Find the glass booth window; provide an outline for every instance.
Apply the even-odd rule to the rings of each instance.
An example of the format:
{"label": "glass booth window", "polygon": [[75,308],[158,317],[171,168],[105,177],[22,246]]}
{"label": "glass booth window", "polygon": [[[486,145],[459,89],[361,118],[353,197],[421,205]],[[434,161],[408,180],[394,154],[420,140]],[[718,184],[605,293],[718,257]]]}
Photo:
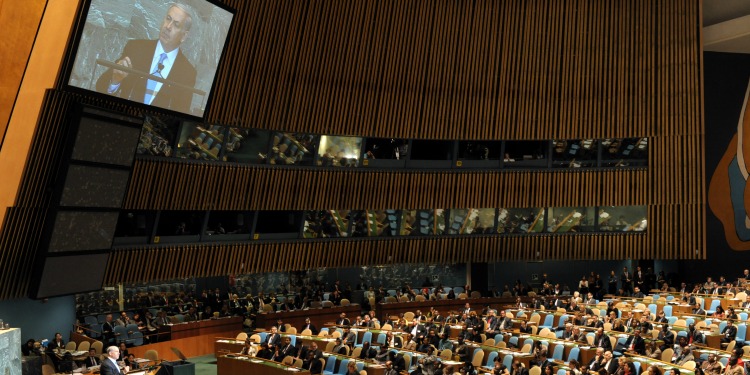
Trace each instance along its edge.
{"label": "glass booth window", "polygon": [[500,158],[502,143],[501,141],[460,141],[459,144],[458,158],[464,160],[499,160]]}
{"label": "glass booth window", "polygon": [[275,239],[298,238],[299,234],[302,217],[302,211],[258,211],[256,223],[255,232],[259,239]]}
{"label": "glass booth window", "polygon": [[446,228],[446,221],[447,211],[443,209],[431,209],[429,210],[404,210],[402,215],[402,235],[408,236],[413,235],[442,235]]}
{"label": "glass booth window", "polygon": [[229,235],[245,234],[249,235],[253,221],[253,213],[251,212],[223,211],[211,211],[209,213],[208,222],[203,235],[214,237],[219,237]]}
{"label": "glass booth window", "polygon": [[597,167],[598,147],[597,140],[591,139],[583,140],[553,140],[553,167],[558,168],[578,168]]}
{"label": "glass booth window", "polygon": [[451,160],[453,151],[453,141],[427,140],[413,140],[412,142],[411,157],[410,155],[411,160]]}
{"label": "glass booth window", "polygon": [[332,238],[347,237],[349,228],[349,210],[316,210],[314,211],[306,211],[303,233],[303,238]]}
{"label": "glass booth window", "polygon": [[506,234],[539,233],[544,231],[545,208],[500,208],[498,211],[498,222],[497,233]]}
{"label": "glass booth window", "polygon": [[648,165],[648,138],[626,138],[622,139],[608,139],[602,140],[602,167],[644,167]]}
{"label": "glass booth window", "polygon": [[320,143],[318,149],[319,160],[317,165],[327,167],[357,167],[359,163],[360,151],[361,150],[362,138],[358,137],[329,136],[324,135],[320,137]]}
{"label": "glass booth window", "polygon": [[272,134],[272,146],[271,151],[268,155],[269,163],[276,165],[293,165],[312,166],[314,158],[314,152],[320,138],[318,135],[301,133],[277,133]]}
{"label": "glass booth window", "polygon": [[159,220],[156,232],[157,236],[184,236],[199,235],[202,228],[205,211],[162,211],[159,216]]}
{"label": "glass booth window", "polygon": [[366,138],[365,141],[366,146],[364,153],[364,158],[378,160],[388,159],[397,160],[403,160],[408,152],[408,139],[376,138]]}
{"label": "glass booth window", "polygon": [[156,215],[156,211],[124,211],[124,209],[119,216],[115,233],[115,237],[147,237],[151,236]]}
{"label": "glass booth window", "polygon": [[220,126],[212,125],[205,129],[202,124],[188,123],[187,122],[182,125],[176,151],[176,156],[184,159],[211,160],[215,161],[220,160],[225,134],[225,128]]}
{"label": "glass booth window", "polygon": [[606,232],[642,232],[647,230],[647,206],[603,206],[599,208],[599,231]]}
{"label": "glass booth window", "polygon": [[482,209],[452,209],[448,212],[450,213],[448,234],[487,234],[492,233],[495,223],[495,218],[496,210],[493,208],[484,208]]}
{"label": "glass booth window", "polygon": [[367,237],[396,236],[398,233],[398,212],[395,210],[357,210],[351,212],[352,228],[352,237]]}
{"label": "glass booth window", "polygon": [[505,141],[505,153],[503,157],[503,164],[504,168],[547,168],[548,162],[549,141]]}
{"label": "glass booth window", "polygon": [[225,145],[224,161],[241,163],[246,164],[264,164],[268,157],[270,137],[270,132],[252,129],[236,128],[229,128],[228,136]]}
{"label": "glass booth window", "polygon": [[174,143],[177,137],[176,133],[179,126],[179,121],[173,119],[168,117],[152,116],[146,116],[143,125],[137,150],[137,154],[172,157]]}
{"label": "glass booth window", "polygon": [[557,207],[553,208],[548,208],[548,216],[547,231],[551,233],[582,232],[590,232],[595,231],[595,209],[592,207]]}

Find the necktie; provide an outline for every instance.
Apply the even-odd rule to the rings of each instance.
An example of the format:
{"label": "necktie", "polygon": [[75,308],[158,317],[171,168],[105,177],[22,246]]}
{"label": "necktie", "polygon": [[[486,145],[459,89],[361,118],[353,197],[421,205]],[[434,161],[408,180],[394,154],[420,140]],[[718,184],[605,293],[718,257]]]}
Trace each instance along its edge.
{"label": "necktie", "polygon": [[[144,99],[144,104],[151,104],[152,100],[156,93],[155,92],[157,82],[152,80],[147,80],[147,86],[146,93]],[[167,53],[162,53],[159,58],[159,61],[155,70],[151,74],[159,77],[164,78],[161,74],[162,69],[164,68],[163,63],[167,57]]]}

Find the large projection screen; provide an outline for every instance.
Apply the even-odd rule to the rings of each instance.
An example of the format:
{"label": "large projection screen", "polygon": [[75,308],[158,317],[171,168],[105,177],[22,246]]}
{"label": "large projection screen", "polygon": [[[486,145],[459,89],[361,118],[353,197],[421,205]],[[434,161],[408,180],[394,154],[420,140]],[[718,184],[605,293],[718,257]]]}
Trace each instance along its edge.
{"label": "large projection screen", "polygon": [[202,118],[206,107],[233,17],[233,13],[206,0],[88,0],[88,5],[84,27],[77,39],[77,47],[73,67],[68,80],[70,86],[92,91],[148,106],[152,106]]}

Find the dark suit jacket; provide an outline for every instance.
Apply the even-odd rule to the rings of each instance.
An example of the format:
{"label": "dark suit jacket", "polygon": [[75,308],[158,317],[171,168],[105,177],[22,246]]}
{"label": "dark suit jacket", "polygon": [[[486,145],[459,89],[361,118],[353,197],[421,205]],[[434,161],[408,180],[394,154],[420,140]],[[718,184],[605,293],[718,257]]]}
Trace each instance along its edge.
{"label": "dark suit jacket", "polygon": [[[417,328],[416,335],[414,335],[413,339],[414,341],[421,340],[427,333],[426,328],[420,324],[417,324]],[[414,330],[413,326],[409,326],[409,328],[405,331],[410,333]]]}
{"label": "dark suit jacket", "polygon": [[290,356],[292,357],[296,356],[297,351],[295,346],[291,345],[291,344],[286,347],[281,347],[279,350],[278,355],[274,360],[278,361],[276,362],[281,362],[286,356]]}
{"label": "dark suit jacket", "polygon": [[451,333],[451,329],[450,325],[446,323],[438,329],[437,330],[438,334],[446,333],[450,338]]}
{"label": "dark suit jacket", "polygon": [[619,366],[618,363],[618,359],[614,358],[609,362],[608,366],[606,362],[602,363],[602,367],[606,366],[605,370],[606,370],[608,374],[614,374],[617,370]]}
{"label": "dark suit jacket", "polygon": [[265,341],[269,344],[269,348],[271,346],[277,346],[281,345],[281,338],[280,334],[276,333],[277,334],[271,334],[269,333],[266,339],[268,339]]}
{"label": "dark suit jacket", "polygon": [[[690,344],[695,343],[703,343],[705,339],[701,331],[696,329],[696,330],[692,331],[688,331],[688,339]],[[692,338],[692,342],[690,342],[691,337]]]}
{"label": "dark suit jacket", "polygon": [[355,344],[357,336],[355,333],[350,331],[342,338],[343,343],[347,345],[352,346]]}
{"label": "dark suit jacket", "polygon": [[61,339],[59,346],[56,341],[53,341],[49,342],[48,347],[48,349],[52,351],[59,348],[64,349],[65,347],[65,342],[62,340]]}
{"label": "dark suit jacket", "polygon": [[319,358],[315,358],[310,364],[309,368],[308,368],[311,374],[321,374],[322,372],[323,366],[321,361]]}
{"label": "dark suit jacket", "polygon": [[102,324],[102,334],[107,341],[103,342],[106,344],[107,342],[115,337],[115,323],[105,322],[103,323]]}
{"label": "dark suit jacket", "polygon": [[109,359],[105,359],[102,363],[100,367],[100,375],[122,375],[122,374],[117,366]]}
{"label": "dark suit jacket", "polygon": [[82,362],[87,366],[94,366],[99,365],[101,364],[98,356],[88,356],[90,357],[86,357],[86,359]]}
{"label": "dark suit jacket", "polygon": [[367,350],[362,350],[358,358],[363,359],[368,359],[375,358],[376,354],[377,356],[377,351],[373,348],[372,347]]}
{"label": "dark suit jacket", "polygon": [[605,334],[604,333],[601,337],[599,336],[595,336],[594,341],[595,346],[598,347],[602,347],[605,351],[612,350],[611,342],[610,337]]}
{"label": "dark suit jacket", "polygon": [[587,365],[586,368],[591,370],[594,371],[598,371],[601,365],[601,360],[604,358],[597,358],[595,357],[591,359]]}
{"label": "dark suit jacket", "polygon": [[661,330],[658,335],[658,339],[664,341],[664,346],[667,347],[672,347],[674,344],[674,335],[671,331],[667,331],[666,333],[662,330]]}
{"label": "dark suit jacket", "polygon": [[645,355],[645,340],[641,337],[630,336],[626,342],[625,343],[625,350],[629,349],[631,345],[632,343],[633,345],[633,351],[640,355]]}
{"label": "dark suit jacket", "polygon": [[[151,73],[151,65],[156,47],[157,40],[131,40],[126,45],[117,61],[129,56],[132,64],[132,68],[144,72]],[[151,105],[167,109],[190,113],[190,109],[193,93],[184,89],[164,83],[160,89],[157,95],[153,100]],[[190,87],[195,87],[197,71],[180,50],[166,79]],[[119,88],[113,95],[138,102],[143,103],[146,91],[146,85],[147,81],[145,77],[140,77],[134,74],[129,74],[121,83]],[[96,91],[106,94],[112,77],[112,69],[109,69],[97,79]],[[214,297],[213,293],[210,297]]]}
{"label": "dark suit jacket", "polygon": [[392,362],[392,367],[400,373],[400,372],[404,370],[409,370],[405,368],[406,366],[405,360],[403,356],[403,354],[399,353]]}
{"label": "dark suit jacket", "polygon": [[513,328],[513,326],[512,319],[506,317],[498,320],[497,329],[501,329],[505,330]]}
{"label": "dark suit jacket", "polygon": [[725,336],[725,339],[728,341],[734,340],[736,336],[737,332],[737,327],[733,325],[731,326],[726,326],[722,332]]}

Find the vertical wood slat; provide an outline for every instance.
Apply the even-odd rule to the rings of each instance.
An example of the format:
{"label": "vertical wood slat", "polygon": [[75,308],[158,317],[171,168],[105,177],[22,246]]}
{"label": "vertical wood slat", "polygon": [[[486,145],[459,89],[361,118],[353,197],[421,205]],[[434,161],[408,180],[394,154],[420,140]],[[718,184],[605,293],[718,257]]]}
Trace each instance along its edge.
{"label": "vertical wood slat", "polygon": [[[610,234],[588,234],[576,236],[545,236],[529,238],[513,237],[455,237],[420,239],[394,239],[373,241],[363,244],[357,241],[321,241],[239,244],[221,244],[120,249],[113,252],[107,265],[105,285],[164,280],[176,277],[200,277],[224,275],[228,273],[252,273],[292,271],[318,267],[350,267],[391,263],[452,263],[472,261],[491,262],[537,259],[536,251],[542,259],[592,260],[610,259],[611,253],[600,249],[619,249],[618,257],[631,256],[625,252],[644,245],[648,238],[644,235],[626,236]],[[141,272],[123,272],[121,265],[134,259],[153,261],[153,267],[140,267]],[[530,249],[532,256],[527,255]]]}
{"label": "vertical wood slat", "polygon": [[[350,3],[326,1],[304,2],[226,0],[239,11],[228,45],[227,61],[217,73],[217,86],[213,105],[207,113],[209,122],[282,130],[402,138],[531,139],[619,137],[677,131],[675,112],[699,106],[699,98],[700,62],[700,27],[696,23],[699,4],[675,0],[656,3],[644,0],[611,2],[607,0],[562,2],[545,0],[491,2],[411,1],[360,0]],[[679,123],[701,123],[696,116]],[[689,96],[674,96],[685,91]]]}
{"label": "vertical wood slat", "polygon": [[[544,207],[612,205],[616,206],[653,204],[662,201],[674,204],[676,197],[653,197],[644,182],[652,172],[644,170],[554,171],[471,171],[439,172],[399,170],[374,172],[363,169],[314,170],[298,168],[277,168],[199,163],[169,162],[153,159],[139,159],[135,162],[131,181],[123,207],[129,209],[227,210],[232,211],[255,210],[356,209],[510,207]],[[691,203],[699,203],[700,195],[693,193]],[[684,142],[695,142],[693,136]],[[182,186],[178,190],[169,186]],[[170,185],[164,185],[165,180],[170,181]]]}
{"label": "vertical wood slat", "polygon": [[[207,112],[208,122],[266,129],[402,138],[523,139],[649,137],[649,170],[633,172],[593,172],[612,186],[596,190],[588,172],[520,172],[477,174],[312,171],[270,170],[208,166],[188,167],[169,162],[136,163],[126,205],[130,208],[173,209],[220,207],[227,210],[299,208],[404,208],[409,205],[454,207],[463,204],[479,207],[508,206],[524,207],[557,205],[554,189],[577,187],[581,193],[560,198],[566,205],[648,204],[650,233],[635,240],[583,240],[591,246],[614,246],[620,255],[651,255],[662,258],[692,257],[695,249],[705,258],[705,174],[701,72],[700,2],[676,0],[589,1],[513,0],[492,3],[494,13],[482,2],[379,1],[335,2],[322,0],[314,2],[224,0],[239,11],[228,44],[226,63],[219,68],[213,106]],[[30,208],[45,201],[43,185],[55,161],[42,154],[27,171],[11,226],[38,222],[44,214]],[[517,238],[504,240],[512,259],[524,259],[548,240]],[[336,189],[336,195],[316,194],[306,207],[293,198],[306,192],[299,179]],[[54,125],[64,119],[66,106],[60,98],[44,105],[44,121]],[[97,97],[75,94],[76,100],[130,113],[145,111]],[[459,196],[456,192],[471,184],[496,186],[503,196]],[[352,192],[347,183],[383,187],[393,195]],[[218,197],[233,186],[257,194],[232,200]],[[428,254],[433,243],[471,245],[471,239],[441,239],[422,246]],[[164,187],[164,181],[189,183],[178,192]],[[2,288],[5,296],[22,294],[24,288]],[[477,83],[492,77],[492,89],[484,92]],[[287,193],[275,192],[279,180],[292,187]],[[422,195],[407,191],[418,183],[428,190]],[[483,15],[501,32],[495,34],[480,20]],[[3,238],[3,257],[7,257],[11,239]],[[29,266],[16,259],[11,264],[27,271]],[[214,272],[225,264],[221,261],[202,273]],[[184,266],[186,275],[196,270],[193,264]],[[554,248],[550,254],[564,254],[563,247]],[[368,57],[356,60],[359,47]],[[496,65],[483,64],[496,56]],[[44,142],[32,149],[45,151]],[[201,245],[189,252],[200,255]],[[234,181],[219,187],[216,181]],[[486,244],[497,244],[498,239],[488,239]],[[201,259],[190,256],[187,263]]]}

